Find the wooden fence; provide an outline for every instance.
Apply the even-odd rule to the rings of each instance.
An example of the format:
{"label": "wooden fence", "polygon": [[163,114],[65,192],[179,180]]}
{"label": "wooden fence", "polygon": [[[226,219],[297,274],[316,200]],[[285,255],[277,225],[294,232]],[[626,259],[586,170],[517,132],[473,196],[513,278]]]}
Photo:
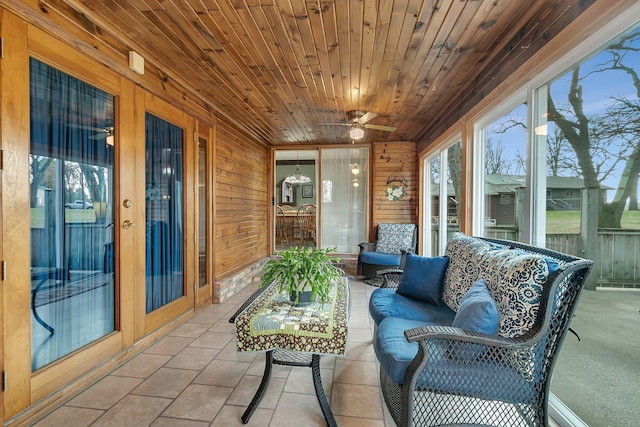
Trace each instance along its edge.
{"label": "wooden fence", "polygon": [[[597,241],[592,247],[584,248],[580,234],[546,234],[545,247],[554,250],[572,255],[589,258],[595,262],[586,286],[590,289],[594,289],[598,287],[607,288],[640,289],[640,230],[600,229],[598,233]],[[511,227],[487,227],[486,232],[487,237],[510,240],[518,240],[518,229]],[[434,246],[437,241],[437,232],[434,232]],[[450,233],[458,230],[449,229]]]}

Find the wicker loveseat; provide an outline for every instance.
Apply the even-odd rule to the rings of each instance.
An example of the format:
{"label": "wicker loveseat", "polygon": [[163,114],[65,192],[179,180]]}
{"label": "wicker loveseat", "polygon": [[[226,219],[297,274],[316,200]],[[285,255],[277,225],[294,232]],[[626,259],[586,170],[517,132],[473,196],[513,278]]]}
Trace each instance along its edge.
{"label": "wicker loveseat", "polygon": [[429,258],[408,254],[403,271],[389,271],[381,273],[384,279],[382,286],[371,294],[369,310],[375,323],[374,348],[380,364],[380,379],[384,399],[396,424],[404,426],[458,425],[546,426],[549,387],[554,364],[578,301],[584,281],[592,265],[590,261],[514,242],[471,237],[456,232],[449,241],[445,257]]}

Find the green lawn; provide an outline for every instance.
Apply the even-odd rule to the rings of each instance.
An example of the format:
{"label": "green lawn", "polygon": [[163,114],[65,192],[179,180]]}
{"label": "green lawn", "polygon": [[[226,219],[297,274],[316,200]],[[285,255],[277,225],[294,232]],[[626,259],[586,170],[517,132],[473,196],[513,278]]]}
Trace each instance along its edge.
{"label": "green lawn", "polygon": [[[578,234],[580,225],[580,211],[547,211],[547,215],[546,219],[547,223],[547,233],[552,234]],[[622,228],[631,229],[640,229],[640,211],[624,211],[622,219]]]}

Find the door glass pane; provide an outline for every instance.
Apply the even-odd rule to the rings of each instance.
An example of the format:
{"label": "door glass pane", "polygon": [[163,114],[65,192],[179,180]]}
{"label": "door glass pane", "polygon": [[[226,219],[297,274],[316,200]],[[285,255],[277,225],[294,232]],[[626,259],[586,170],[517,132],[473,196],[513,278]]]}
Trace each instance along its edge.
{"label": "door glass pane", "polygon": [[317,205],[318,193],[316,168],[318,154],[316,150],[284,150],[275,152],[275,196],[274,217],[276,218],[275,249],[280,250],[295,246],[312,245],[317,245]]}
{"label": "door glass pane", "polygon": [[337,253],[357,253],[359,249],[358,244],[367,241],[368,233],[368,178],[369,152],[367,148],[321,149],[322,193],[321,204],[322,244],[324,248],[337,248]]}
{"label": "door glass pane", "polygon": [[146,168],[146,312],[149,313],[184,295],[183,275],[184,271],[183,261],[183,211],[182,207],[183,193],[182,178],[183,162],[182,158],[183,134],[182,129],[148,113],[146,113],[146,152],[145,156]]}
{"label": "door glass pane", "polygon": [[620,37],[594,56],[586,59],[538,91],[547,109],[537,114],[536,133],[546,144],[546,247],[591,259],[595,262],[571,325],[580,337],[580,342],[573,335],[567,335],[555,369],[551,391],[589,426],[609,425],[624,426],[638,425],[638,379],[640,375],[640,341],[638,337],[640,297],[640,274],[637,267],[640,261],[640,212],[638,204],[638,178],[640,170],[640,43],[640,29],[634,29]]}
{"label": "door glass pane", "polygon": [[484,214],[483,227],[485,236],[519,241],[523,241],[523,228],[519,216],[523,211],[526,166],[527,131],[526,124],[527,104],[523,103],[492,122],[483,128],[481,133],[484,144]]}
{"label": "door glass pane", "polygon": [[30,59],[30,118],[31,122],[30,171],[31,275],[31,312],[32,370],[36,370],[106,335],[115,330],[113,192],[113,167],[114,97],[81,81],[36,60]]}
{"label": "door glass pane", "polygon": [[206,250],[207,244],[207,169],[207,140],[200,136],[198,147],[198,179],[199,227],[199,249],[198,280],[199,286],[203,286],[207,284],[206,270],[207,260],[207,254]]}

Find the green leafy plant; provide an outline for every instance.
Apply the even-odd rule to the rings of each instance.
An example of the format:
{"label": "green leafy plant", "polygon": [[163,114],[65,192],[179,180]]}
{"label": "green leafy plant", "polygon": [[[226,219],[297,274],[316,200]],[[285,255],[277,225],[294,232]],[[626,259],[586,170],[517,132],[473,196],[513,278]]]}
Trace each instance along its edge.
{"label": "green leafy plant", "polygon": [[279,292],[286,291],[291,295],[295,294],[295,303],[298,304],[300,292],[311,291],[313,297],[319,298],[322,303],[326,302],[333,282],[344,274],[343,270],[333,264],[339,258],[330,256],[329,252],[335,252],[337,248],[323,249],[318,249],[311,247],[293,247],[276,253],[276,258],[272,259],[265,265],[260,287],[265,286],[275,280],[279,287]]}

